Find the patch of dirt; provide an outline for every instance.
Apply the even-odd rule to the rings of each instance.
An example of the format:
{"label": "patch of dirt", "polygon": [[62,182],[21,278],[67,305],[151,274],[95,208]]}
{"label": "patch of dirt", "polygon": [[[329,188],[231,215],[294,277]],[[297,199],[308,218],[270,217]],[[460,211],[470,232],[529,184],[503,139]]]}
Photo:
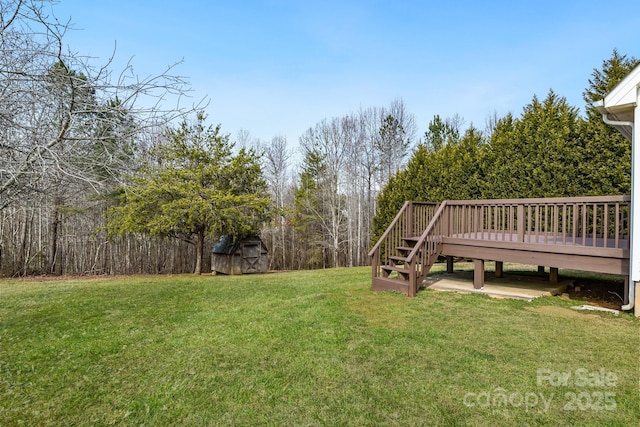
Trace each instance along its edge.
{"label": "patch of dirt", "polygon": [[573,286],[569,286],[565,292],[568,294],[570,299],[584,302],[596,306],[619,310],[623,303],[622,298],[624,298],[624,282],[617,280],[609,280],[587,279],[580,278],[573,281]]}

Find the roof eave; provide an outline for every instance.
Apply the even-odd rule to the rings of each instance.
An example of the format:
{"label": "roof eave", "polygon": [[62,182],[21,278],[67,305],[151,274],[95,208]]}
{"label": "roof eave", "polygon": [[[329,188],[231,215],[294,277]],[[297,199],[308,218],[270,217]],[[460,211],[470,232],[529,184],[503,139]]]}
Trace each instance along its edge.
{"label": "roof eave", "polygon": [[640,65],[638,65],[626,76],[606,95],[604,100],[605,106],[609,106],[610,108],[620,106],[635,105],[637,98],[637,91],[640,80]]}

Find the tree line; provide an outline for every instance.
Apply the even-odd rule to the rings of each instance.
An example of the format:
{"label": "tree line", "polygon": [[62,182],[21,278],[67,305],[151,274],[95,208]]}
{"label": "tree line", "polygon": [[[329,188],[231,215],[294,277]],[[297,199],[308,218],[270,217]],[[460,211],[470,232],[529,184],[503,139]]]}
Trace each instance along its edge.
{"label": "tree line", "polygon": [[52,8],[55,2],[40,0],[8,0],[0,4],[0,272],[10,275],[41,273],[65,274],[169,271],[184,257],[181,245],[170,244],[161,263],[144,259],[155,250],[146,236],[129,236],[109,241],[106,234],[106,212],[111,202],[110,194],[122,181],[123,174],[135,168],[135,162],[166,127],[188,114],[193,108],[164,107],[161,100],[188,95],[190,91],[187,80],[172,73],[175,65],[157,74],[144,78],[135,75],[131,63],[121,70],[111,69],[112,58],[101,64],[95,64],[92,59],[76,53],[65,45],[64,38],[71,26],[56,18]]}
{"label": "tree line", "polygon": [[[471,125],[465,129],[462,117],[443,118],[435,116],[422,136],[418,139],[415,118],[401,99],[320,121],[301,134],[295,152],[283,135],[267,141],[253,140],[247,131],[240,131],[235,142],[217,126],[208,125],[200,104],[185,109],[163,108],[160,99],[189,94],[188,82],[172,74],[173,68],[141,81],[129,68],[114,74],[110,61],[96,68],[80,55],[65,51],[64,34],[70,29],[51,16],[48,1],[3,1],[0,12],[0,274],[116,274],[202,272],[210,270],[210,249],[219,236],[260,234],[270,250],[270,268],[280,270],[367,265],[369,245],[380,235],[405,200],[427,200],[561,196],[630,193],[630,143],[604,124],[598,112],[587,106],[586,117],[551,90],[544,99],[534,98],[519,115],[491,116],[482,130]],[[587,105],[603,96],[639,62],[616,52],[593,73],[583,96]]]}
{"label": "tree line", "polygon": [[302,135],[299,141],[303,160],[288,186],[284,185],[283,163],[273,159],[285,159],[282,138],[276,139],[265,148],[265,169],[281,212],[263,233],[270,244],[275,268],[318,268],[332,266],[367,265],[367,251],[384,231],[406,200],[442,201],[448,199],[477,199],[630,194],[631,143],[605,122],[591,103],[601,99],[640,62],[614,51],[610,59],[603,61],[601,69],[594,69],[583,95],[586,106],[586,116],[551,89],[543,100],[535,95],[519,116],[513,114],[488,116],[484,130],[471,125],[464,129],[464,119],[459,116],[445,118],[435,115],[421,139],[415,139],[415,120],[400,99],[387,108],[362,110],[345,116],[321,121]]}
{"label": "tree line", "polygon": [[441,119],[438,115],[431,121],[422,141],[413,152],[406,168],[391,178],[378,196],[378,210],[373,221],[372,241],[377,240],[406,200],[425,200],[429,201],[510,198],[557,197],[630,194],[631,182],[631,143],[611,126],[605,124],[600,113],[591,104],[601,99],[640,62],[637,58],[628,58],[614,50],[611,58],[603,62],[601,69],[594,69],[583,96],[586,106],[586,117],[580,116],[578,108],[568,104],[565,98],[550,90],[544,99],[534,96],[531,102],[524,107],[520,115],[508,114],[503,117],[491,117],[487,122],[487,129],[484,133],[472,125],[463,130],[458,119]]}
{"label": "tree line", "polygon": [[277,269],[300,269],[366,265],[373,217],[376,211],[376,197],[389,178],[401,170],[415,142],[416,129],[415,120],[402,99],[397,99],[385,107],[371,107],[339,117],[324,119],[308,129],[299,137],[299,148],[302,159],[296,171],[292,172],[291,154],[283,137],[277,137],[268,143],[258,143],[259,150],[264,153],[263,160],[265,175],[277,207],[274,218],[263,231],[263,236],[271,251],[271,267]]}

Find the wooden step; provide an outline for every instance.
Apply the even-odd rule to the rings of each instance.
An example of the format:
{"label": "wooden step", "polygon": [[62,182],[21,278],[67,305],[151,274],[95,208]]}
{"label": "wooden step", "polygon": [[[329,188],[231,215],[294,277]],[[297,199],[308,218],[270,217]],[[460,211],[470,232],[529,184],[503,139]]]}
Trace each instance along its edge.
{"label": "wooden step", "polygon": [[403,246],[396,247],[396,249],[401,252],[405,252],[407,254],[411,252],[414,248],[415,247]]}
{"label": "wooden step", "polygon": [[410,269],[405,268],[392,265],[384,265],[380,267],[387,272],[396,272],[400,274],[407,274],[407,276],[410,272]]}
{"label": "wooden step", "polygon": [[373,291],[395,291],[403,294],[409,296],[409,283],[406,281],[382,277],[374,277],[372,281],[372,287]]}
{"label": "wooden step", "polygon": [[408,261],[408,259],[407,257],[399,256],[389,256],[389,260],[390,259],[397,262],[403,262],[403,263]]}
{"label": "wooden step", "polygon": [[386,265],[381,266],[383,272],[383,276],[388,279],[391,272],[396,272],[398,277],[393,279],[404,281],[409,281],[410,276],[412,271],[408,268],[405,268],[401,266]]}

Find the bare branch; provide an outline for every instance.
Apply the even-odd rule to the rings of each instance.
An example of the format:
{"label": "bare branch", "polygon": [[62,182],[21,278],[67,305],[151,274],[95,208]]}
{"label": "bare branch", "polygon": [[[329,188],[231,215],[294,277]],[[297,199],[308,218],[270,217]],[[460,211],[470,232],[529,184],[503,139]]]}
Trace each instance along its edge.
{"label": "bare branch", "polygon": [[133,71],[132,59],[114,76],[112,69],[116,48],[103,65],[93,66],[95,60],[64,48],[64,36],[71,28],[70,22],[62,23],[44,7],[48,1],[20,0],[0,5],[0,150],[0,210],[28,194],[45,193],[54,188],[63,189],[70,181],[83,182],[93,191],[98,192],[119,180],[119,176],[133,167],[139,145],[143,149],[153,135],[191,111],[204,108],[207,99],[198,100],[191,108],[180,107],[190,95],[189,81],[184,77],[174,74],[181,62],[174,63],[158,74],[140,78]]}
{"label": "bare branch", "polygon": [[[12,24],[18,15],[20,11],[20,9],[22,5],[22,0],[18,0],[17,4],[14,9],[12,16],[5,22],[4,18],[2,21],[4,24],[0,30],[0,33],[4,33]],[[4,17],[4,13],[1,13],[0,16]]]}

